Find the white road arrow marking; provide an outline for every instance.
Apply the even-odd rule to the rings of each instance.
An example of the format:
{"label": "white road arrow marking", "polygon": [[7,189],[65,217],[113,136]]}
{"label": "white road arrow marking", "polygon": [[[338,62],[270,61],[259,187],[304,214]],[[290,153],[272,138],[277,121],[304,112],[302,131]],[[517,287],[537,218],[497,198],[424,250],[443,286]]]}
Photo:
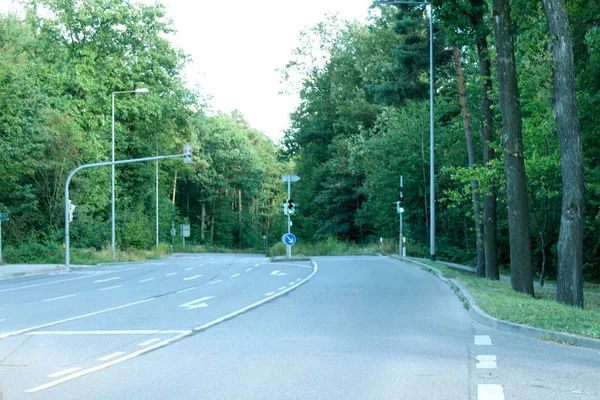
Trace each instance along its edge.
{"label": "white road arrow marking", "polygon": [[206,296],[204,297],[190,301],[190,302],[179,305],[179,307],[185,308],[188,310],[201,308],[209,306],[204,302],[207,300],[213,299],[215,297],[211,296]]}
{"label": "white road arrow marking", "polygon": [[280,270],[276,270],[274,271],[269,275],[276,276],[283,276],[287,274],[283,272],[278,271]]}

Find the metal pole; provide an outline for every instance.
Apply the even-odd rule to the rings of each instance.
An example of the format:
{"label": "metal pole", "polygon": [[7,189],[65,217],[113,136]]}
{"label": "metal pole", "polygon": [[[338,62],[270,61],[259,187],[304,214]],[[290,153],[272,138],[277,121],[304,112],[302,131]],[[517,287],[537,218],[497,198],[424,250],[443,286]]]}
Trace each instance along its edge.
{"label": "metal pole", "polygon": [[[289,201],[291,197],[291,176],[288,175],[287,184],[288,182],[288,191],[287,200]],[[288,222],[287,223],[287,230],[288,234],[291,233],[291,217],[289,213],[288,212],[287,218]],[[287,258],[291,258],[291,247],[290,245],[286,245]]]}
{"label": "metal pole", "polygon": [[433,69],[433,40],[432,17],[432,4],[427,2],[429,11],[430,50],[430,210],[431,214],[430,219],[430,257],[431,261],[435,261],[435,191],[434,168],[434,92]]}
{"label": "metal pole", "polygon": [[70,263],[70,248],[69,225],[69,186],[71,179],[75,173],[82,169],[102,166],[131,163],[155,160],[175,158],[178,157],[186,157],[190,155],[186,153],[182,154],[172,155],[167,156],[149,157],[137,159],[123,160],[112,162],[104,162],[82,165],[74,169],[69,175],[65,184],[65,250],[66,248],[65,257],[65,265],[68,267]]}
{"label": "metal pole", "polygon": [[[400,212],[399,233],[399,256],[402,257],[403,255],[403,214],[404,213]],[[403,186],[403,177],[401,174],[400,179],[400,188],[404,187]]]}
{"label": "metal pole", "polygon": [[113,261],[116,260],[116,255],[115,244],[116,240],[115,233],[115,169],[114,165],[115,157],[115,94],[113,91],[112,96],[112,126],[111,155],[112,153],[111,159],[112,163],[111,170],[111,243],[112,257]]}
{"label": "metal pole", "polygon": [[[155,184],[156,190],[156,223],[156,247],[158,250],[159,244],[159,196],[158,189],[159,185],[158,178],[158,159],[156,161],[155,175],[156,179],[156,186]],[[158,142],[156,145],[156,156],[158,157]]]}
{"label": "metal pole", "polygon": [[2,222],[0,219],[0,265],[4,264],[3,263],[2,252]]}

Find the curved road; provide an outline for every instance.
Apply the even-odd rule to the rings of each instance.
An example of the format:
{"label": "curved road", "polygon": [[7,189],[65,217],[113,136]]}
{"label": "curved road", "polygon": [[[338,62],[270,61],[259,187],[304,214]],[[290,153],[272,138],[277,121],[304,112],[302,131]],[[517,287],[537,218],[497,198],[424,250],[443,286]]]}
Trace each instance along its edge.
{"label": "curved road", "polygon": [[597,351],[563,346],[497,332],[474,322],[448,286],[428,272],[387,257],[316,257],[313,262],[269,262],[264,256],[221,254],[181,254],[156,262],[90,268],[73,272],[0,282],[0,390],[6,399],[440,399],[600,399],[600,355]]}

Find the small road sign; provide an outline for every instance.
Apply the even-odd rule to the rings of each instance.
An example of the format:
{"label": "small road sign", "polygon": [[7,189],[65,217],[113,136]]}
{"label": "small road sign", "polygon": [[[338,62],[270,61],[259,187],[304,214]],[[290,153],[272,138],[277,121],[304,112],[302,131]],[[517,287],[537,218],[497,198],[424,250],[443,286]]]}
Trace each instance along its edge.
{"label": "small road sign", "polygon": [[8,221],[9,219],[9,218],[8,214],[2,213],[0,213],[0,221]]}
{"label": "small road sign", "polygon": [[284,244],[291,246],[292,246],[296,243],[296,239],[295,235],[291,233],[287,233],[282,236],[282,240]]}

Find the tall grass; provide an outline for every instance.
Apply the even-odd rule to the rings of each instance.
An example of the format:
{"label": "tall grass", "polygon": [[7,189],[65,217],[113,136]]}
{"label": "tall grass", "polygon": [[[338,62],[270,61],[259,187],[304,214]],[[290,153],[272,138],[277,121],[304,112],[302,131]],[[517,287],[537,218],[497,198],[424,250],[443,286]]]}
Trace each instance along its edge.
{"label": "tall grass", "polygon": [[[27,243],[17,247],[7,246],[3,251],[4,264],[64,264],[65,260],[65,251],[60,245],[52,243],[43,244],[35,243]],[[136,249],[116,250],[116,262],[144,261],[145,260],[158,259],[169,254],[170,250],[170,246],[166,244],[160,244],[158,248],[154,247],[148,250],[140,249]],[[112,262],[112,252],[110,248],[99,250],[91,249],[71,248],[70,258],[71,264],[92,265],[100,263]]]}
{"label": "tall grass", "polygon": [[[397,243],[387,240],[382,243],[374,243],[362,246],[352,243],[339,240],[329,236],[326,240],[308,243],[301,241],[296,243],[292,248],[292,255],[313,256],[351,255],[380,254],[395,254],[397,251]],[[271,247],[267,250],[267,256],[286,256],[286,246],[281,242]]]}

